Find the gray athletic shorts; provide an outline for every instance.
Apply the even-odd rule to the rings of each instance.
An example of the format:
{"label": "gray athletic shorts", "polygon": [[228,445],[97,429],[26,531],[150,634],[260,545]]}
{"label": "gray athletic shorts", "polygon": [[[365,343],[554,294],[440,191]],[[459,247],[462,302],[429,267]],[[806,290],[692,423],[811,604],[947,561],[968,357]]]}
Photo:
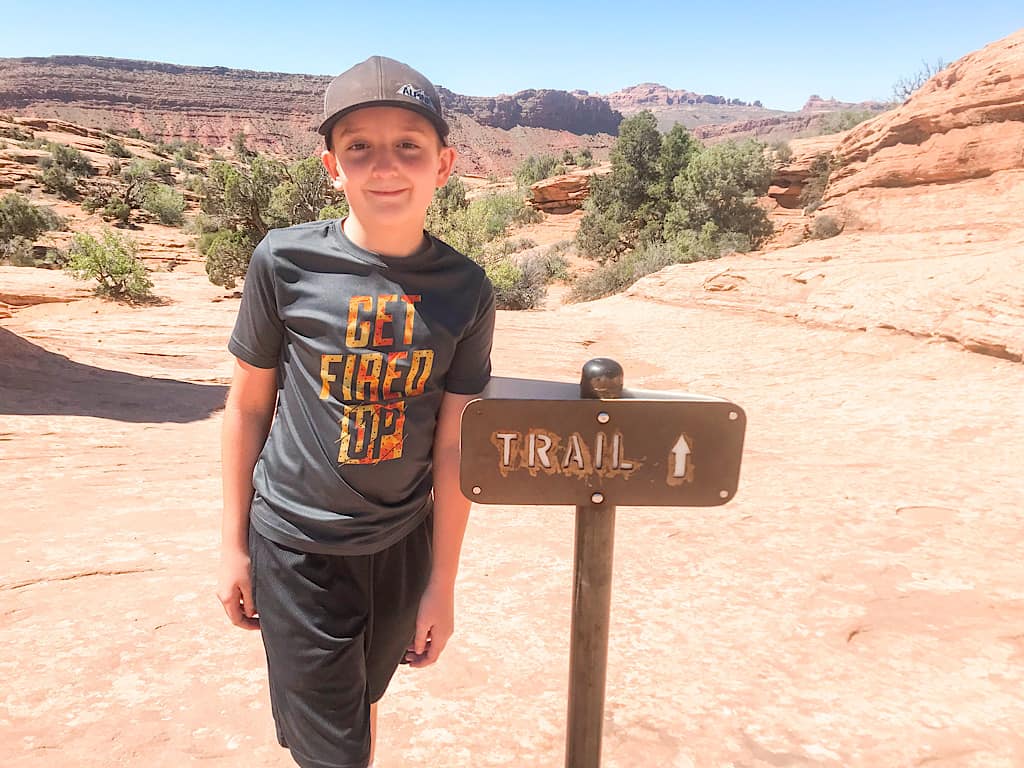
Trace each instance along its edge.
{"label": "gray athletic shorts", "polygon": [[414,636],[418,605],[431,570],[432,517],[428,515],[424,523],[392,547],[372,555],[346,556],[312,554],[291,549],[266,539],[250,526],[249,541],[253,595],[267,657],[271,703],[279,743],[290,750],[296,763],[303,768],[366,768],[369,754],[369,705],[382,696]]}

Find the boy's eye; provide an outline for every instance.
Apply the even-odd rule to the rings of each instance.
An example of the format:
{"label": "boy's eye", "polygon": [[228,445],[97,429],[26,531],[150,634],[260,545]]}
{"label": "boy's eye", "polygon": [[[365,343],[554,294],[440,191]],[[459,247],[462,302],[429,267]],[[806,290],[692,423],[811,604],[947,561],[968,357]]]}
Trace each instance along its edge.
{"label": "boy's eye", "polygon": [[403,149],[418,149],[418,145],[414,142],[410,141],[404,141],[399,143],[399,147]]}
{"label": "boy's eye", "polygon": [[354,142],[347,147],[347,149],[352,150],[361,150],[366,149],[368,145],[364,142]]}

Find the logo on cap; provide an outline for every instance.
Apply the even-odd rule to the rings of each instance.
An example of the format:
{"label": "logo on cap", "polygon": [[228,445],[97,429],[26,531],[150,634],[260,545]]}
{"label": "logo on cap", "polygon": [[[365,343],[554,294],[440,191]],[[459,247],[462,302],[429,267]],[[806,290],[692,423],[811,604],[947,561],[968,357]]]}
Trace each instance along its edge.
{"label": "logo on cap", "polygon": [[431,99],[425,91],[408,83],[399,88],[397,94],[415,99],[428,107],[431,111],[436,112],[436,107]]}

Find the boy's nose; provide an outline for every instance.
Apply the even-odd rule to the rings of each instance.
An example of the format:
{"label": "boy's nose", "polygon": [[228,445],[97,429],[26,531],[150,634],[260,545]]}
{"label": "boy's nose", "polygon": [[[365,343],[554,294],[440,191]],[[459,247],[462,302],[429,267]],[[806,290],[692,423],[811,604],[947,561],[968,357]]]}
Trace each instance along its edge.
{"label": "boy's nose", "polygon": [[377,175],[384,175],[395,172],[397,165],[395,154],[389,149],[380,149],[374,153],[372,168],[373,173]]}

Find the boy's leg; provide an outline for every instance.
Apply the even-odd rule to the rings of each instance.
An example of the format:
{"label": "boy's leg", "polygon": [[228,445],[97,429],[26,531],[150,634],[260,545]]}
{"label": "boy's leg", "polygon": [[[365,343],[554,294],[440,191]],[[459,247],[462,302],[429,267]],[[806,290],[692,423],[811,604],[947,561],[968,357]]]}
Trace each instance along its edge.
{"label": "boy's leg", "polygon": [[303,768],[366,768],[370,751],[370,702],[366,674],[365,633],[369,602],[367,585],[372,582],[369,557],[344,558],[303,553],[276,544],[250,530],[250,552],[254,601],[260,616],[261,631],[267,655],[272,704],[279,742],[290,750],[296,763]]}
{"label": "boy's leg", "polygon": [[370,740],[369,763],[368,768],[373,768],[377,728],[377,702],[374,702],[370,707],[369,724],[370,722]]}

